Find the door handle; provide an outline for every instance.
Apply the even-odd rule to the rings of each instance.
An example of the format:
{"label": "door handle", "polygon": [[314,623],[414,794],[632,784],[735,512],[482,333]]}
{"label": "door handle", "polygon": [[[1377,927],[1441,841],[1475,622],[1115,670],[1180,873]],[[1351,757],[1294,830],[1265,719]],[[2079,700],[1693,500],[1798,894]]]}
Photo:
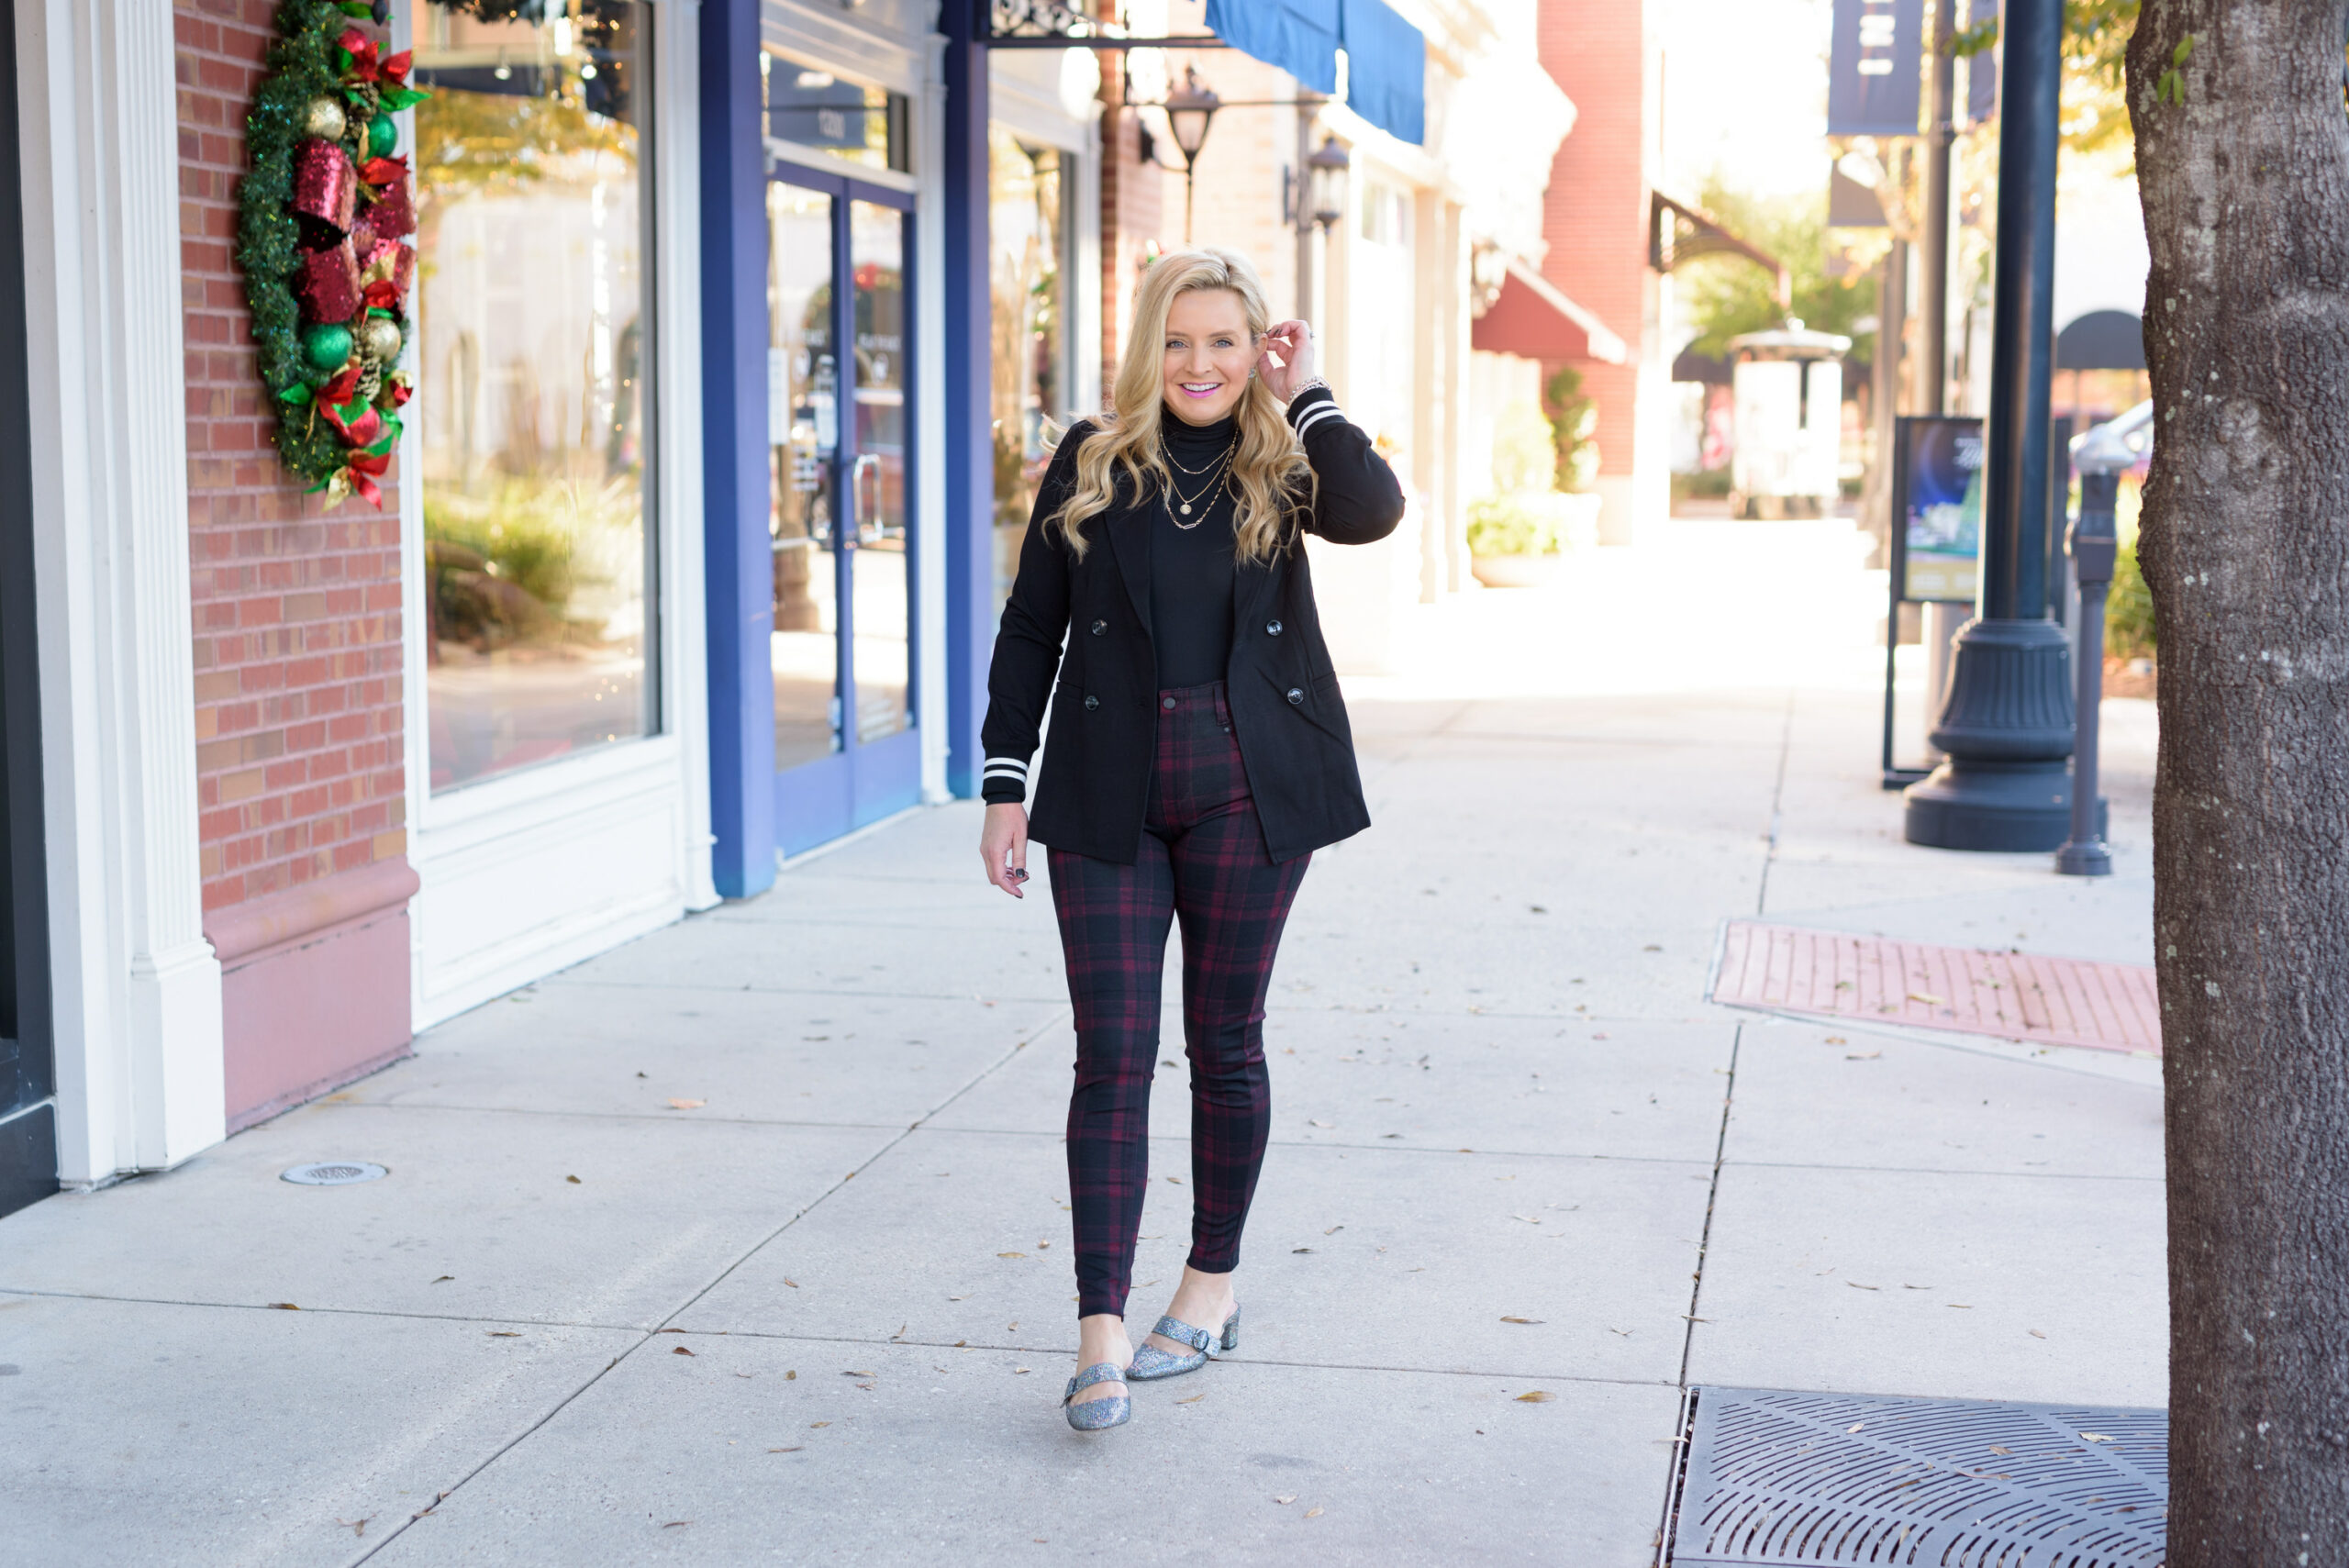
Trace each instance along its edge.
{"label": "door handle", "polygon": [[[881,510],[881,461],[878,454],[858,454],[853,461],[850,484],[853,529],[858,544],[882,537],[879,517]],[[869,473],[874,481],[870,506],[866,505],[865,480]]]}

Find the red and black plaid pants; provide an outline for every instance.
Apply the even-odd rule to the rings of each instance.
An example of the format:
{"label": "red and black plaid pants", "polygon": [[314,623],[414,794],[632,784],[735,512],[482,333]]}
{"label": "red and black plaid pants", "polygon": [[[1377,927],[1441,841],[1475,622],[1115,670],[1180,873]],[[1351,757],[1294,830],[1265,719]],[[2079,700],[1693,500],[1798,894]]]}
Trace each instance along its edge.
{"label": "red and black plaid pants", "polygon": [[1193,1241],[1188,1265],[1209,1273],[1231,1272],[1270,1130],[1269,1085],[1262,1039],[1265,998],[1279,936],[1310,857],[1276,864],[1270,859],[1246,778],[1222,683],[1161,693],[1152,788],[1136,862],[1126,867],[1053,849],[1047,858],[1074,1008],[1078,1052],[1066,1135],[1080,1316],[1123,1313],[1148,1176],[1148,1102],[1158,1058],[1162,974],[1171,917],[1182,922],[1184,1018],[1192,1098],[1191,1176]]}

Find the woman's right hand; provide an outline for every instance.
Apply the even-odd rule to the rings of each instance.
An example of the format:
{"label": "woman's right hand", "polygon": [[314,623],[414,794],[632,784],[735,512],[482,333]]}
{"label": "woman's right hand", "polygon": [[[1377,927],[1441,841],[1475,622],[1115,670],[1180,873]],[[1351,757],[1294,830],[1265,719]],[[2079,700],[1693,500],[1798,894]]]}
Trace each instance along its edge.
{"label": "woman's right hand", "polygon": [[1027,880],[1026,862],[1028,842],[1027,817],[1023,805],[997,802],[985,807],[980,849],[989,882],[1015,897],[1024,897],[1021,884]]}

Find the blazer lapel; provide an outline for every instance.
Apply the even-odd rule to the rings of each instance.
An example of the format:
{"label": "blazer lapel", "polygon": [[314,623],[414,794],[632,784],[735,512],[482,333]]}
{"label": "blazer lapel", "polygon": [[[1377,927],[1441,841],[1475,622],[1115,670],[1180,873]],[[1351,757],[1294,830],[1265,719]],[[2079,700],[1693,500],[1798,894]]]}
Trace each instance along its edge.
{"label": "blazer lapel", "polygon": [[1233,600],[1236,639],[1244,646],[1248,643],[1249,628],[1264,621],[1277,586],[1277,574],[1284,563],[1284,558],[1276,555],[1272,561],[1259,563],[1243,561],[1238,562],[1233,576]]}
{"label": "blazer lapel", "polygon": [[1123,531],[1112,514],[1101,514],[1098,538],[1115,559],[1136,615],[1147,631],[1155,636],[1151,612],[1151,584],[1150,518],[1147,511],[1139,512],[1128,529]]}

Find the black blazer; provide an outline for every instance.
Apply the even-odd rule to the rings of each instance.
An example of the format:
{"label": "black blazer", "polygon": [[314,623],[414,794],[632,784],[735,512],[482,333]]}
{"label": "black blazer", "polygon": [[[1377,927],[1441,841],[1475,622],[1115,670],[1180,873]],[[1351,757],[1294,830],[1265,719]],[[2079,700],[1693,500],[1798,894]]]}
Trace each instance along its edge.
{"label": "black blazer", "polygon": [[[1052,738],[1038,781],[1029,831],[1037,841],[1113,863],[1132,864],[1139,851],[1154,751],[1157,708],[1146,510],[1122,504],[1086,521],[1086,556],[1074,559],[1057,529],[1042,526],[1074,486],[1075,452],[1096,428],[1085,420],[1067,432],[1041,485],[990,665],[982,795],[992,804],[1023,800],[1050,692]],[[1288,541],[1268,564],[1240,563],[1234,577],[1234,637],[1225,675],[1236,735],[1271,858],[1284,862],[1354,834],[1369,824],[1346,714],[1318,618],[1301,530],[1343,544],[1373,543],[1394,531],[1405,505],[1395,473],[1322,387],[1300,395],[1287,408],[1319,484],[1309,514],[1300,499]]]}

